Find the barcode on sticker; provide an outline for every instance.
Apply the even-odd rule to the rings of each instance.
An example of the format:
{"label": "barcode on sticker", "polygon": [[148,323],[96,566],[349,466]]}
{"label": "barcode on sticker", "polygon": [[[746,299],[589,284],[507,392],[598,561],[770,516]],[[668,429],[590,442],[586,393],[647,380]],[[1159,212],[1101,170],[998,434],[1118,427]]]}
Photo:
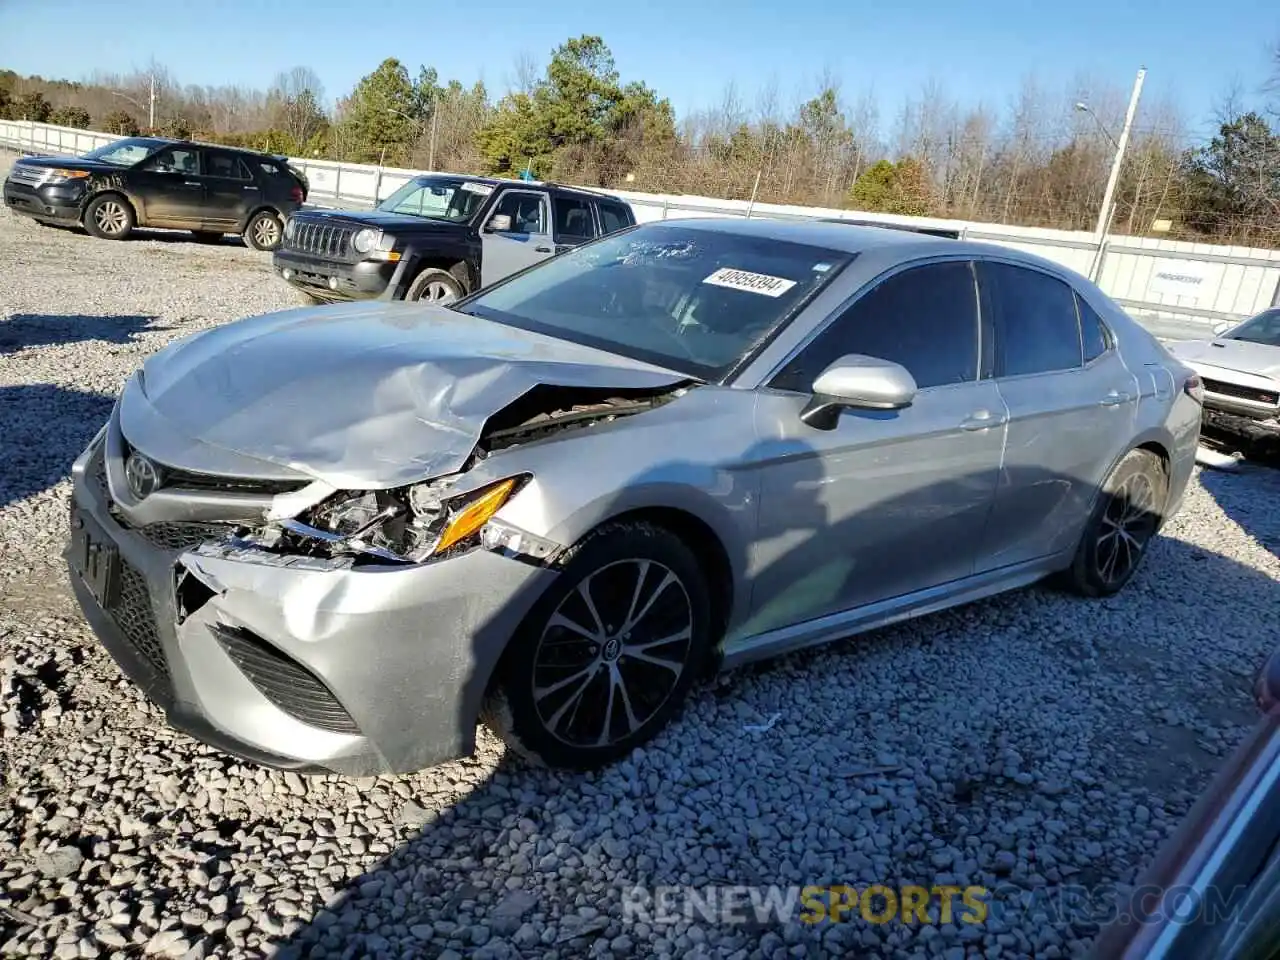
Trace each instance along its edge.
{"label": "barcode on sticker", "polygon": [[779,297],[796,285],[794,281],[783,278],[731,268],[720,268],[705,278],[703,282],[723,287],[751,292],[771,297]]}

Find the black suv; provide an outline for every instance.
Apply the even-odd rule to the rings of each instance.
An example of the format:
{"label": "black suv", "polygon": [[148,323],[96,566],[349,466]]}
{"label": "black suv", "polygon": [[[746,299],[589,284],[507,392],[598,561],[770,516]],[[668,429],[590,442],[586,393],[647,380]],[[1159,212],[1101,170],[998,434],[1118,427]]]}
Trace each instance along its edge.
{"label": "black suv", "polygon": [[318,301],[382,298],[449,302],[574,246],[634,224],[634,213],[624,201],[601,193],[549,183],[446,175],[422,175],[409,181],[371,211],[304,211],[288,219],[283,244],[273,257],[274,268],[289,282]]}
{"label": "black suv", "polygon": [[258,250],[274,250],[280,245],[284,220],[305,201],[308,189],[306,178],[282,157],[259,152],[166,138],[138,137],[117,140],[77,158],[47,156],[22,158],[15,162],[3,186],[4,203],[12,210],[47,224],[82,225],[91,235],[106,239],[124,239],[135,226],[190,230],[200,239],[216,239],[227,233],[242,234],[247,244]]}

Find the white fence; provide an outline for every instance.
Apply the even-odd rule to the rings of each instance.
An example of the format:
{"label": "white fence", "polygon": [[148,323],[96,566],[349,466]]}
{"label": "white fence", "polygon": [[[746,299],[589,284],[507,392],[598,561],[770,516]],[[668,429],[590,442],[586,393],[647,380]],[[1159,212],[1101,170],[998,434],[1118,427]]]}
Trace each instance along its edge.
{"label": "white fence", "polygon": [[[1113,237],[1104,243],[1095,271],[1101,288],[1137,315],[1158,322],[1163,319],[1190,326],[1207,326],[1218,320],[1236,320],[1280,303],[1280,250],[1218,245],[1144,237]],[[1099,248],[1092,233],[868,213],[859,211],[758,203],[682,195],[666,195],[613,191],[631,204],[640,222],[669,218],[754,216],[793,219],[835,218],[952,230],[969,239],[982,240],[1035,253],[1089,275]],[[305,172],[311,185],[310,202],[317,205],[369,207],[422,171],[299,158],[290,161]],[[0,121],[0,144],[26,152],[78,154],[117,139],[114,135],[22,121]]]}

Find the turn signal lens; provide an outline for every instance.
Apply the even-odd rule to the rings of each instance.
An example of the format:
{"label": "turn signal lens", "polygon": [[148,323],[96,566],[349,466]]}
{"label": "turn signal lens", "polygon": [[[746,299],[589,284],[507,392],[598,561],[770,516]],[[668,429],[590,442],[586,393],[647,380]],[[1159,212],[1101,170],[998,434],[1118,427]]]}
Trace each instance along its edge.
{"label": "turn signal lens", "polygon": [[434,552],[438,554],[478,532],[506,502],[515,488],[517,478],[512,478],[499,483],[471,502],[451,519],[437,542]]}
{"label": "turn signal lens", "polygon": [[49,171],[49,177],[53,179],[74,180],[88,178],[91,174],[86,171],[61,168],[54,168]]}

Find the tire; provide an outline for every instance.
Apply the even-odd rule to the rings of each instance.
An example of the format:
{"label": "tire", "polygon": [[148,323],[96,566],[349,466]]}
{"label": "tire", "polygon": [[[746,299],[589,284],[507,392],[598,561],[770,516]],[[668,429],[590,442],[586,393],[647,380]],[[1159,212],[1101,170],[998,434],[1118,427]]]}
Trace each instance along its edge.
{"label": "tire", "polygon": [[271,252],[279,248],[283,235],[283,222],[275,212],[268,210],[262,210],[252,216],[246,225],[242,238],[248,246],[258,251]]}
{"label": "tire", "polygon": [[92,236],[102,239],[123,240],[131,233],[135,225],[135,213],[130,203],[120,194],[103,194],[92,199],[86,207],[83,217],[83,226]]}
{"label": "tire", "polygon": [[[535,764],[578,770],[594,769],[622,758],[657,734],[677,714],[694,682],[704,674],[712,649],[708,583],[692,551],[671,531],[644,522],[622,522],[604,525],[570,550],[560,562],[561,574],[525,618],[499,664],[482,713],[482,720],[516,752]],[[586,598],[590,597],[600,620],[593,622]],[[662,660],[666,667],[639,658],[639,653]],[[641,617],[632,616],[638,589]],[[605,642],[587,638],[584,629],[601,636]],[[581,624],[575,631],[564,623]],[[629,617],[633,628],[623,630]]]}
{"label": "tire", "polygon": [[1064,573],[1063,584],[1074,592],[1087,597],[1107,597],[1115,594],[1133,578],[1146,554],[1150,542],[1161,526],[1168,496],[1168,477],[1163,462],[1149,450],[1132,450],[1118,463],[1100,489],[1098,499],[1085,527],[1071,567]]}
{"label": "tire", "polygon": [[221,243],[224,235],[224,233],[199,230],[193,230],[191,233],[194,240],[201,243],[214,244]]}
{"label": "tire", "polygon": [[439,268],[428,267],[422,270],[413,280],[404,297],[405,301],[424,301],[444,305],[460,299],[464,294],[463,285],[453,273]]}

